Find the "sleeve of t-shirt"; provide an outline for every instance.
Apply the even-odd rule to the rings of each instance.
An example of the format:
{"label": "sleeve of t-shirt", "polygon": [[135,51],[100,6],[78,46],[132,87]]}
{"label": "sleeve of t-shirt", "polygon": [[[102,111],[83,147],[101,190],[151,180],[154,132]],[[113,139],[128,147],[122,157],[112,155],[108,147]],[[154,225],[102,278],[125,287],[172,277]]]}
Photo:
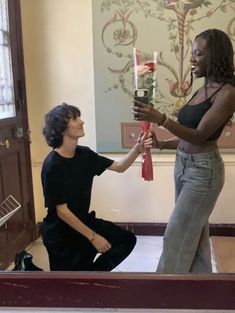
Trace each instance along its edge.
{"label": "sleeve of t-shirt", "polygon": [[66,192],[66,180],[61,169],[55,167],[51,167],[51,168],[44,169],[42,177],[43,191],[44,192],[45,204],[46,207],[51,206],[55,206],[55,205],[67,203]]}
{"label": "sleeve of t-shirt", "polygon": [[95,152],[91,150],[90,149],[90,154],[91,164],[94,175],[98,175],[98,176],[102,174],[105,170],[113,164],[114,160],[112,160],[106,157],[102,156]]}

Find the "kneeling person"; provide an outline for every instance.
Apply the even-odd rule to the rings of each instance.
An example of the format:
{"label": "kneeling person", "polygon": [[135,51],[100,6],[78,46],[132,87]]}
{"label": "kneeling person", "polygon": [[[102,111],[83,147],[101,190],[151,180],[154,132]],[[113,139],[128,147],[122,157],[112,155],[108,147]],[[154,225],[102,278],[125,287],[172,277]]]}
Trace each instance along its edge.
{"label": "kneeling person", "polygon": [[[117,161],[101,156],[87,147],[78,145],[79,138],[84,136],[83,123],[80,110],[76,107],[64,103],[55,107],[46,114],[43,133],[47,142],[53,149],[44,160],[41,175],[45,204],[48,210],[42,224],[42,237],[49,256],[50,270],[55,271],[110,271],[123,261],[132,251],[136,243],[136,238],[134,234],[117,226],[112,222],[97,218],[94,211],[89,212],[92,185],[94,176],[102,174],[106,169],[118,172],[124,172],[144,149],[152,146],[152,138],[141,138],[137,144],[121,159]],[[98,252],[101,255],[96,258]]]}

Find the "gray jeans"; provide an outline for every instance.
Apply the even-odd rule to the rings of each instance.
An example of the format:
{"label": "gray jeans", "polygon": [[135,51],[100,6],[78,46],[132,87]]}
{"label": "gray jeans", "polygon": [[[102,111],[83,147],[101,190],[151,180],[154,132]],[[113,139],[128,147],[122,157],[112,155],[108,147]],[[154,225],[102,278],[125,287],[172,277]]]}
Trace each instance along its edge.
{"label": "gray jeans", "polygon": [[186,272],[204,273],[212,271],[211,260],[208,219],[213,209],[224,184],[224,164],[218,151],[208,153],[192,154],[187,154],[177,150],[174,175],[175,179],[175,206],[166,229],[163,240],[163,251],[158,264],[157,272],[162,273],[188,273]]}

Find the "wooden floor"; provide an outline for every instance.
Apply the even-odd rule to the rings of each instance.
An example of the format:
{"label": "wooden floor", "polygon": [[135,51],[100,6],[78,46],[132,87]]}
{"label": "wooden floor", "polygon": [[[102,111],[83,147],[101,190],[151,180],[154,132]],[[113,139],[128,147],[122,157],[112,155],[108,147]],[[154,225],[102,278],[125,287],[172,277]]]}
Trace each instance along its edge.
{"label": "wooden floor", "polygon": [[212,251],[215,263],[217,270],[218,273],[235,273],[235,237],[215,236],[211,236]]}

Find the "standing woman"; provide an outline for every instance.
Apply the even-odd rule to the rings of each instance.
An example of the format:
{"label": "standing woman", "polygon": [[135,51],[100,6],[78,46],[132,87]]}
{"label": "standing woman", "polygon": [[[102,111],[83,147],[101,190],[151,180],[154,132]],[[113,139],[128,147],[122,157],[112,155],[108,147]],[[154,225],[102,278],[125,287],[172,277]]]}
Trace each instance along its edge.
{"label": "standing woman", "polygon": [[204,77],[204,84],[192,97],[189,101],[178,113],[178,123],[152,107],[134,101],[133,112],[134,119],[139,121],[143,120],[152,122],[164,127],[177,137],[175,141],[160,142],[155,138],[154,147],[162,149],[177,149],[174,173],[175,183],[175,206],[164,235],[163,250],[157,269],[158,273],[185,273],[190,272],[207,273],[212,271],[209,238],[209,227],[208,220],[224,184],[224,165],[217,146],[217,141],[221,134],[225,125],[229,123],[235,110],[235,95],[234,56],[233,47],[229,38],[223,31],[215,29],[209,29],[196,36],[192,46],[191,67],[192,73],[196,78]]}

